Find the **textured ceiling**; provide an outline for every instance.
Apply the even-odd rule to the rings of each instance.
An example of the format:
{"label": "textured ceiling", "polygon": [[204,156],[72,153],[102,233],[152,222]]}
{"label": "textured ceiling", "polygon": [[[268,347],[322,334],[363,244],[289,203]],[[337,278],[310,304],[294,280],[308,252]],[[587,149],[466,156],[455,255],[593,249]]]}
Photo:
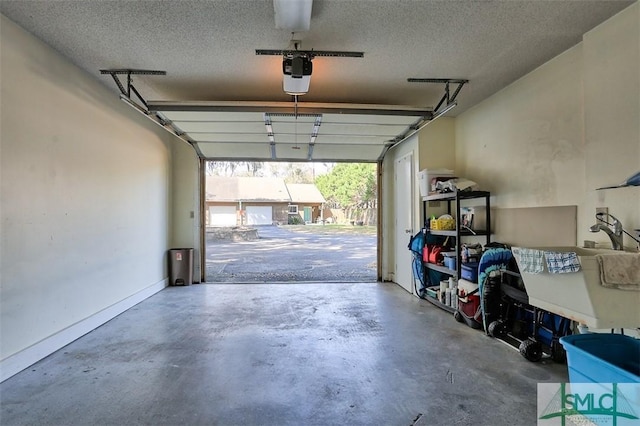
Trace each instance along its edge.
{"label": "textured ceiling", "polygon": [[[431,110],[444,94],[442,84],[407,83],[408,77],[468,79],[457,98],[458,106],[448,114],[454,116],[471,107],[580,41],[584,33],[629,5],[634,1],[510,1],[314,0],[310,30],[292,36],[301,42],[301,49],[363,51],[364,58],[315,57],[309,92],[299,102],[405,105]],[[282,92],[281,57],[255,55],[255,49],[291,49],[292,33],[275,28],[272,0],[144,1],[117,0],[111,1],[12,1],[0,0],[0,12],[52,46],[117,93],[117,88],[110,76],[100,74],[99,69],[130,68],[165,70],[166,76],[134,76],[134,85],[148,101],[225,101],[292,102],[291,97]]]}

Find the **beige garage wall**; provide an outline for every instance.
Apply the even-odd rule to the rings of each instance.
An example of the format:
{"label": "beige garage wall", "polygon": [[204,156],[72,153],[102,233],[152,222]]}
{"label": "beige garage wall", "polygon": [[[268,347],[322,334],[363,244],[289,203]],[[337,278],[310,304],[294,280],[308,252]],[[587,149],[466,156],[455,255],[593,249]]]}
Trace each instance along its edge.
{"label": "beige garage wall", "polygon": [[[172,168],[172,146],[178,140],[118,100],[117,95],[63,58],[59,54],[1,16],[1,105],[1,175],[0,356],[2,379],[73,339],[126,308],[122,301],[133,303],[163,288],[167,280],[166,251],[170,244],[170,216]],[[197,170],[190,166],[197,180]]]}
{"label": "beige garage wall", "polygon": [[456,164],[455,149],[455,128],[456,118],[442,117],[429,123],[419,134],[419,170],[428,169],[450,169],[455,171]]}
{"label": "beige garage wall", "polygon": [[[583,38],[586,171],[586,221],[578,224],[584,238],[594,238],[585,231],[593,221],[593,212],[596,206],[608,206],[610,212],[620,219],[627,229],[640,228],[640,187],[603,190],[598,191],[594,188],[618,184],[636,172],[640,172],[640,3],[636,3],[588,33]],[[625,245],[630,245],[631,240],[625,237]]]}
{"label": "beige garage wall", "polygon": [[494,196],[494,207],[517,207],[544,206],[580,203],[584,190],[584,155],[582,94],[582,63],[581,46],[566,52],[457,118],[456,135],[456,172],[478,182],[483,189],[490,190]]}
{"label": "beige garage wall", "polygon": [[[595,222],[595,206],[607,206],[610,212],[620,218],[627,229],[640,228],[640,187],[597,191],[597,187],[618,183],[640,169],[640,111],[638,94],[640,81],[639,50],[640,15],[637,3],[585,35],[583,42],[555,58],[456,119],[456,171],[478,182],[493,195],[492,206],[501,208],[578,205],[578,242],[589,238],[608,245],[610,241],[604,233],[590,233],[587,228]],[[631,240],[626,238],[626,245],[631,247]]]}
{"label": "beige garage wall", "polygon": [[[414,170],[418,170],[419,165],[418,146],[418,136],[415,135],[388,151],[384,158],[382,165],[382,202],[380,203],[381,213],[381,225],[382,234],[380,237],[382,242],[381,249],[381,271],[383,281],[389,281],[396,282],[395,273],[396,275],[395,266],[396,260],[395,251],[398,244],[403,250],[408,243],[408,239],[400,241],[396,241],[396,221],[394,193],[395,189],[395,164],[397,160],[410,153],[413,153]],[[416,231],[421,228],[420,222],[419,197],[417,182],[414,186],[414,224],[413,229]],[[411,267],[410,263],[407,268]]]}
{"label": "beige garage wall", "polygon": [[201,272],[201,220],[202,210],[200,206],[200,164],[195,150],[187,143],[182,140],[171,144],[171,188],[170,209],[171,225],[170,244],[171,248],[194,248],[194,282],[200,282]]}

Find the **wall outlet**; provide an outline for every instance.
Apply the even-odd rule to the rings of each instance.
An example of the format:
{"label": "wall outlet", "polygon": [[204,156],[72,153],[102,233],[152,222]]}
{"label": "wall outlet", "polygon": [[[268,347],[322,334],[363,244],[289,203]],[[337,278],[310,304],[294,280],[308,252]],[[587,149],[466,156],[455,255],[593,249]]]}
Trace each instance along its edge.
{"label": "wall outlet", "polygon": [[605,216],[608,215],[608,207],[596,207],[596,215],[601,214],[601,213],[605,215]]}

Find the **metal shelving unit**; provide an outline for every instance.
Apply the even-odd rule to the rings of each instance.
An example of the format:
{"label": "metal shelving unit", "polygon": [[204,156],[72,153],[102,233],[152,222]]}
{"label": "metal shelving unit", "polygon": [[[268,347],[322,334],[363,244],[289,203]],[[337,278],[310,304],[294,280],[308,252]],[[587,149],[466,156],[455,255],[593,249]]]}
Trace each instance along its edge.
{"label": "metal shelving unit", "polygon": [[[485,244],[489,244],[491,240],[491,222],[490,193],[487,191],[458,191],[456,192],[435,194],[422,197],[423,207],[423,220],[424,226],[429,234],[434,235],[455,238],[456,266],[455,270],[448,268],[444,266],[430,263],[424,263],[425,268],[455,277],[460,280],[462,270],[461,253],[461,239],[465,237],[474,236],[485,237]],[[461,211],[461,201],[474,199],[482,200],[486,211],[486,228],[477,230],[461,229],[460,223]],[[455,217],[456,227],[454,230],[430,230],[428,201],[447,201],[447,213]],[[426,299],[435,305],[449,312],[454,312],[454,309],[442,303],[437,299],[427,295]]]}

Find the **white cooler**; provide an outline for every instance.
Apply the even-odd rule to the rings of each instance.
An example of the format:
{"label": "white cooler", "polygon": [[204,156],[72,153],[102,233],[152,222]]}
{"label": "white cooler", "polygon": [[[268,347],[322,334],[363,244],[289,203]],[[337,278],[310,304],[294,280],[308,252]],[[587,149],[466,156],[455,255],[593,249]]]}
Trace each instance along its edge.
{"label": "white cooler", "polygon": [[438,177],[447,177],[454,178],[454,170],[444,169],[422,169],[418,174],[419,187],[421,196],[427,196],[431,191],[431,179]]}

